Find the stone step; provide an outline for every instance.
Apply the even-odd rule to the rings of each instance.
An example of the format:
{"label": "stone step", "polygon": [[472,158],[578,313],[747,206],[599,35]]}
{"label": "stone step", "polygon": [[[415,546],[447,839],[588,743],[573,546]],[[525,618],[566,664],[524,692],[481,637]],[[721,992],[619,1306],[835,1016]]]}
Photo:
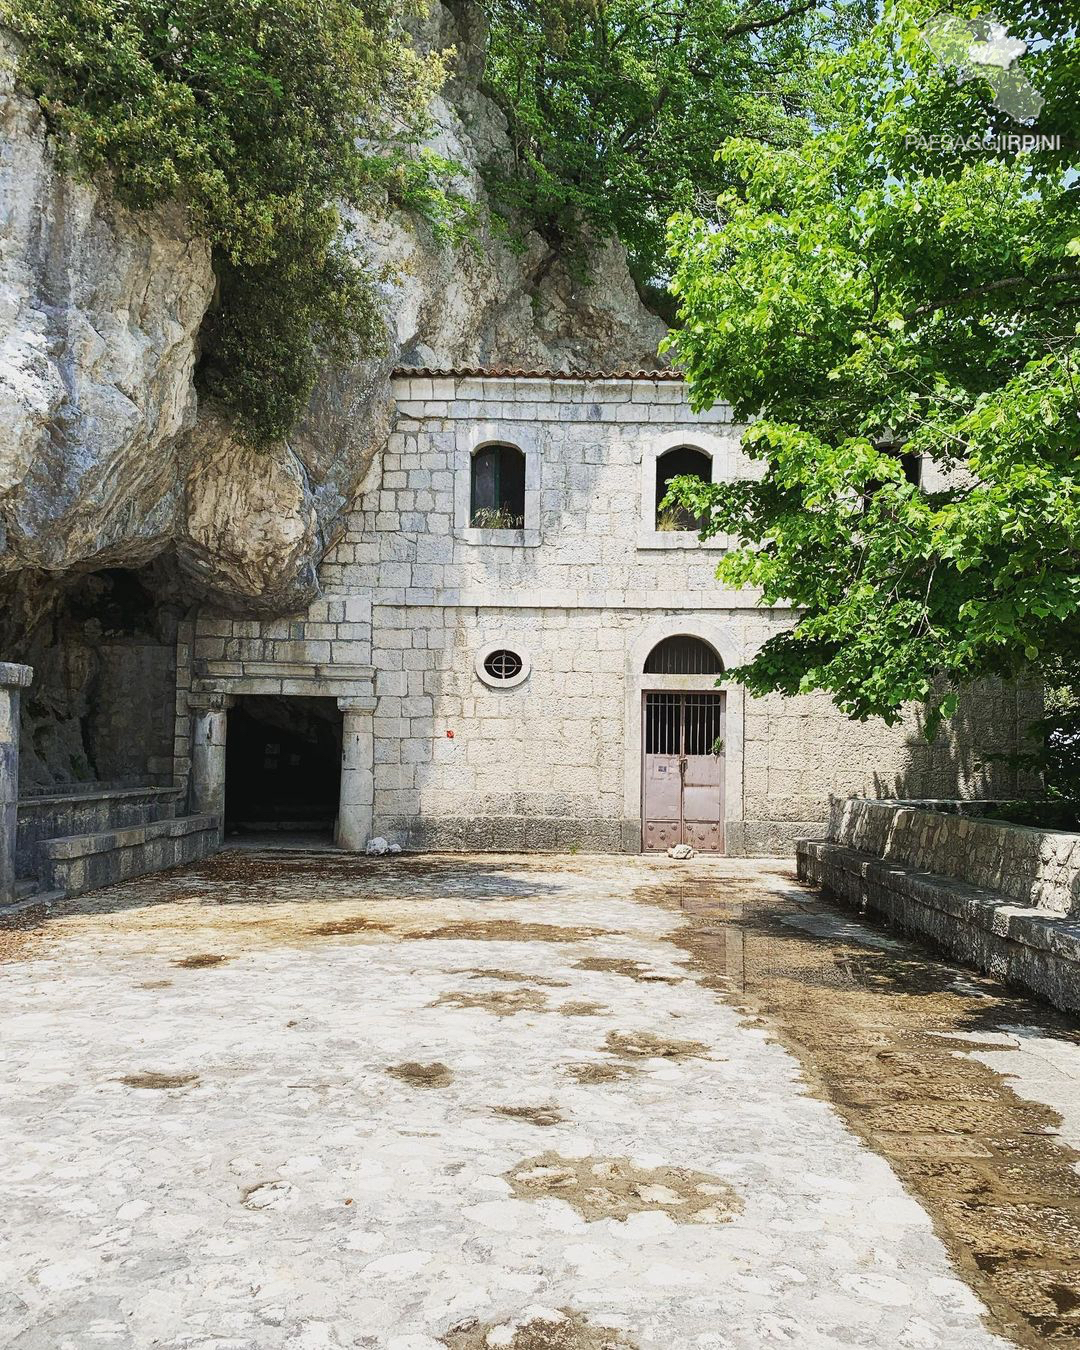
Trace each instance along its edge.
{"label": "stone step", "polygon": [[30,881],[34,890],[21,890],[17,885],[15,897],[11,903],[0,905],[0,913],[5,923],[9,923],[21,916],[29,914],[35,918],[51,910],[54,905],[65,898],[64,891],[57,889],[46,889],[44,884],[36,879],[23,879],[23,884]]}
{"label": "stone step", "polygon": [[118,829],[47,839],[38,845],[49,885],[70,896],[206,857],[220,847],[219,818],[209,815],[190,815]]}

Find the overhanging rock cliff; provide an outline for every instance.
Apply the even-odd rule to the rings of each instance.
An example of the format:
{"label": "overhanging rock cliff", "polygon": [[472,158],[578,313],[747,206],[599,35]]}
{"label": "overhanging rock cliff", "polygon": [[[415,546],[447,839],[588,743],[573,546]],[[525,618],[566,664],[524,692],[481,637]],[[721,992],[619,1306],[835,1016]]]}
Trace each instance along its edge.
{"label": "overhanging rock cliff", "polygon": [[[0,316],[0,579],[32,572],[39,586],[80,571],[140,567],[160,557],[186,592],[244,612],[287,613],[315,594],[317,563],[336,537],[341,516],[385,438],[390,416],[389,373],[393,366],[500,363],[554,367],[654,366],[663,325],[640,304],[618,244],[598,248],[587,285],[549,256],[545,241],[531,234],[520,251],[483,226],[475,247],[437,244],[425,223],[390,214],[355,217],[349,224],[379,277],[387,323],[386,351],[347,370],[326,370],[289,442],[259,453],[241,442],[194,388],[199,328],[214,289],[209,247],[191,231],[180,206],[139,214],[116,206],[103,186],[76,182],[57,170],[37,102],[13,85],[14,44],[4,43],[0,115],[8,150],[0,165]],[[439,10],[425,39],[461,51],[457,76],[433,105],[432,147],[462,167],[458,190],[484,205],[480,165],[507,140],[502,115],[477,89],[478,44],[446,10]]]}

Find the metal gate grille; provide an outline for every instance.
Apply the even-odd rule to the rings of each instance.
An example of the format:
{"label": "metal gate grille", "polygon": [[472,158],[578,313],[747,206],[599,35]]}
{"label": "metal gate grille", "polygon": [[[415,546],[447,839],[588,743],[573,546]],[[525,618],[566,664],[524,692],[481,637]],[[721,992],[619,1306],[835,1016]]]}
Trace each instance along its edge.
{"label": "metal gate grille", "polygon": [[722,696],[706,693],[689,693],[684,695],[683,738],[682,753],[688,756],[706,756],[722,753],[722,742],[723,704]]}
{"label": "metal gate grille", "polygon": [[654,691],[646,693],[643,711],[643,845],[646,850],[661,850],[679,842],[707,851],[723,851],[724,707],[724,694],[708,692]]}
{"label": "metal gate grille", "polygon": [[645,674],[719,674],[723,672],[723,665],[716,651],[701,639],[689,636],[673,636],[660,641],[651,651],[645,661],[644,670]]}
{"label": "metal gate grille", "polygon": [[681,753],[682,722],[681,713],[681,695],[676,693],[659,692],[646,695],[646,715],[645,754],[650,755],[677,755]]}
{"label": "metal gate grille", "polygon": [[645,709],[645,754],[650,755],[709,755],[723,752],[723,695],[708,693],[672,693],[667,691],[647,693]]}

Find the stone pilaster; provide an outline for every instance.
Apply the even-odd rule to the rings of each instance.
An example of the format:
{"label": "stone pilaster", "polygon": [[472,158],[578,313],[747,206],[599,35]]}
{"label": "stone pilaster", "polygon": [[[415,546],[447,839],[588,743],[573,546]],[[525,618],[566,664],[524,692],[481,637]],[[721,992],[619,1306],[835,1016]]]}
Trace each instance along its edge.
{"label": "stone pilaster", "polygon": [[191,797],[191,808],[194,813],[216,815],[219,820],[219,837],[223,837],[225,813],[226,751],[227,710],[233,700],[223,693],[192,693],[188,699],[192,714],[191,756],[192,760]]}
{"label": "stone pilaster", "polygon": [[372,833],[374,794],[373,758],[374,754],[373,715],[375,707],[374,697],[344,697],[336,700],[344,715],[342,735],[342,759],[339,810],[335,841],[342,849],[355,852],[363,851]]}
{"label": "stone pilaster", "polygon": [[0,662],[0,905],[10,903],[15,895],[15,865],[19,779],[19,709],[21,689],[30,685],[33,675],[32,668],[25,665]]}

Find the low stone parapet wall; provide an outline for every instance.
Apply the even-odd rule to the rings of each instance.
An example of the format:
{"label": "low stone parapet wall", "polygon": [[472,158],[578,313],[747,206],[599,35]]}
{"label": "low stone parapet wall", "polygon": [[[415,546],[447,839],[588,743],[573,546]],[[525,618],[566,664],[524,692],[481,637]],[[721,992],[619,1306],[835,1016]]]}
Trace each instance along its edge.
{"label": "low stone parapet wall", "polygon": [[20,796],[17,814],[16,870],[19,876],[37,875],[41,866],[40,847],[44,841],[60,837],[95,834],[175,817],[180,790],[172,786],[143,786],[86,784]]}
{"label": "low stone parapet wall", "polygon": [[1057,915],[1080,914],[1080,834],[1043,830],[967,815],[968,803],[957,803],[960,812],[946,812],[915,803],[848,798],[831,803],[828,840],[903,866],[952,877]]}
{"label": "low stone parapet wall", "polygon": [[116,830],[50,839],[40,845],[42,860],[42,881],[49,890],[70,896],[107,886],[126,879],[163,870],[209,856],[220,847],[219,818],[211,814],[177,817]]}
{"label": "low stone parapet wall", "polygon": [[799,841],[797,853],[798,876],[850,903],[884,915],[906,930],[931,938],[954,955],[1005,980],[1038,993],[1063,1009],[1080,1010],[1080,834],[1040,830],[901,802],[849,799],[832,803],[827,839]]}

